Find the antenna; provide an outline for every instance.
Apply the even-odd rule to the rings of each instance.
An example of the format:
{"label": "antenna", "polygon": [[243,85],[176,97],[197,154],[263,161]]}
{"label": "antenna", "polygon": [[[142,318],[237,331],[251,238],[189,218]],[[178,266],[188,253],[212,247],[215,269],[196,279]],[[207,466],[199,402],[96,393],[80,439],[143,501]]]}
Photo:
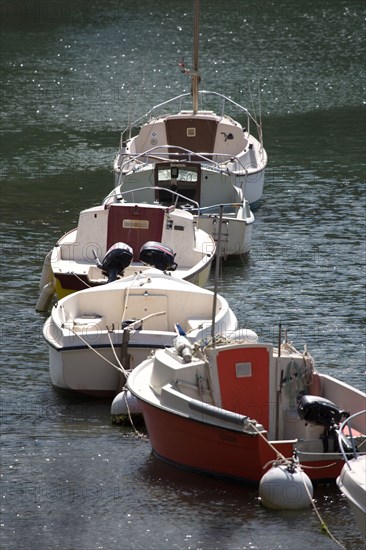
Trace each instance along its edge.
{"label": "antenna", "polygon": [[216,250],[216,257],[214,287],[213,305],[212,316],[211,332],[212,346],[215,347],[215,324],[216,310],[217,298],[218,282],[220,265],[221,253],[222,224],[223,209],[223,205],[220,205],[219,221],[218,238]]}
{"label": "antenna", "polygon": [[184,61],[184,57],[182,57],[178,64],[181,69],[182,73],[190,76],[191,80],[191,90],[193,101],[193,115],[197,114],[198,108],[198,89],[200,80],[199,67],[199,23],[200,5],[199,0],[194,0],[194,36],[193,69],[191,70],[187,68]]}

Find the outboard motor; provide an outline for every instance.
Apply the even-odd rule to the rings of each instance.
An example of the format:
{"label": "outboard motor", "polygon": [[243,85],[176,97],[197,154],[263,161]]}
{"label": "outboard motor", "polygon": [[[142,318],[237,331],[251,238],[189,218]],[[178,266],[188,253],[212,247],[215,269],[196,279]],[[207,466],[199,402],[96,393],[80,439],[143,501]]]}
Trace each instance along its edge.
{"label": "outboard motor", "polygon": [[324,427],[324,431],[322,436],[323,442],[324,452],[328,452],[328,443],[329,439],[334,439],[334,447],[337,447],[338,435],[338,431],[341,423],[350,416],[350,412],[342,410],[335,404],[327,399],[318,396],[308,395],[304,395],[299,402],[298,407],[298,413],[301,419],[310,424]]}
{"label": "outboard motor", "polygon": [[131,247],[125,243],[119,242],[111,246],[100,263],[95,251],[93,251],[96,261],[97,267],[102,270],[103,274],[108,277],[108,283],[115,281],[119,275],[123,275],[126,268],[130,265],[133,258],[133,251]]}
{"label": "outboard motor", "polygon": [[162,271],[168,270],[173,271],[177,268],[177,264],[174,261],[175,255],[173,250],[159,242],[149,241],[144,244],[141,248],[139,256],[140,261],[146,264],[156,268]]}

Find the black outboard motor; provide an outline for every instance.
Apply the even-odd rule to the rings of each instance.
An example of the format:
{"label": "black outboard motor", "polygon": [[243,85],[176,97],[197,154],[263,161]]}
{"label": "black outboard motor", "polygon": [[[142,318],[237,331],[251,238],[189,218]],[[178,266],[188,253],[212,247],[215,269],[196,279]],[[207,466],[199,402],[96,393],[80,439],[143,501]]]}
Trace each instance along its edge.
{"label": "black outboard motor", "polygon": [[318,396],[308,395],[304,395],[299,402],[298,407],[298,413],[301,419],[310,424],[316,425],[325,427],[322,437],[323,441],[324,452],[328,452],[328,443],[329,439],[334,439],[334,447],[337,447],[338,435],[338,431],[341,423],[350,416],[350,412],[342,410],[335,404],[329,400]]}
{"label": "black outboard motor", "polygon": [[172,249],[166,246],[161,243],[153,241],[149,241],[144,244],[141,248],[139,256],[140,261],[146,264],[156,268],[162,271],[168,270],[173,271],[177,268],[177,264],[174,261],[175,255]]}
{"label": "black outboard motor", "polygon": [[119,275],[123,275],[126,268],[130,265],[133,258],[133,251],[131,247],[124,243],[119,242],[110,247],[105,255],[102,262],[98,259],[95,251],[93,251],[96,261],[97,267],[102,270],[103,274],[108,277],[108,283],[115,281]]}

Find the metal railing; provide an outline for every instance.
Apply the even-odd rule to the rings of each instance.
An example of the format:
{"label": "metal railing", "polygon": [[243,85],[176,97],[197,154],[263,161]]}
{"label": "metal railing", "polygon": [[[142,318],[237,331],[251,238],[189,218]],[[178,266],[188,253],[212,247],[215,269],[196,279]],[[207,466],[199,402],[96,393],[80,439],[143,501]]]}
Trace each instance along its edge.
{"label": "metal railing", "polygon": [[[351,470],[351,466],[349,463],[349,459],[350,451],[345,450],[351,446],[353,458],[357,458],[360,454],[364,455],[365,453],[360,453],[357,447],[354,439],[355,437],[352,432],[352,428],[351,424],[354,419],[355,418],[361,415],[366,415],[366,410],[363,410],[348,417],[341,425],[339,429],[338,436],[338,440],[339,448],[342,454],[344,460]],[[348,430],[348,437],[345,433],[346,427]]]}
{"label": "metal railing", "polygon": [[[121,140],[120,147],[122,148],[124,142],[132,137],[132,129],[138,125],[141,125],[143,120],[153,116],[153,112],[155,118],[156,116],[155,112],[162,108],[179,101],[181,110],[183,99],[192,97],[190,92],[184,93],[169,99],[153,107],[143,115],[128,125],[121,134]],[[248,110],[247,108],[241,105],[230,98],[218,92],[213,92],[206,90],[201,90],[197,92],[199,96],[212,96],[220,98],[222,101],[222,111],[221,116],[223,116],[225,111],[225,103],[228,103],[243,113],[247,116],[247,130],[250,134],[250,120],[254,123],[258,132],[258,136],[262,147],[263,145],[261,125]],[[159,116],[167,115],[166,112]]]}

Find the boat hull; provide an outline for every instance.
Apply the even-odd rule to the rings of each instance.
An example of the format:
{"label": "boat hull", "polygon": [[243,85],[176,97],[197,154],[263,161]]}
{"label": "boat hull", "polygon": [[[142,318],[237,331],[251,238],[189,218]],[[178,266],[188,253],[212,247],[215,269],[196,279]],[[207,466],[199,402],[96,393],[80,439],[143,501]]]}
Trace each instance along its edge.
{"label": "boat hull", "polygon": [[[58,388],[97,397],[113,397],[120,392],[125,382],[125,378],[113,364],[119,366],[109,345],[103,346],[94,346],[93,351],[84,346],[77,349],[64,349],[58,350],[49,346],[49,369],[52,385]],[[154,348],[172,344],[175,336],[171,334],[170,338],[160,339],[151,344],[130,346],[128,350],[130,357],[130,367],[132,368],[147,358]],[[115,346],[116,354],[120,356],[121,346]],[[106,359],[102,360],[99,353]]]}
{"label": "boat hull", "polygon": [[364,537],[366,537],[366,456],[360,456],[351,460],[343,468],[337,482],[339,488],[348,501],[356,522],[358,528]]}
{"label": "boat hull", "polygon": [[245,220],[225,217],[223,219],[221,233],[220,250],[218,246],[219,234],[218,226],[219,226],[218,216],[202,216],[200,219],[200,225],[202,229],[213,237],[220,254],[223,258],[247,255],[250,251],[251,245],[253,224],[251,223],[247,224]]}
{"label": "boat hull", "polygon": [[[70,272],[57,272],[56,268],[53,274],[55,290],[58,300],[68,295],[81,290],[106,284],[106,280],[101,279],[99,282],[90,279],[88,275],[84,273]],[[175,275],[182,278],[182,280],[192,283],[203,288],[205,287],[209,279],[211,267],[215,255],[207,256],[206,261],[202,262],[193,269],[190,270],[174,272]],[[147,270],[150,267],[141,264],[137,266],[133,264],[125,270],[125,276],[128,276],[137,270],[142,272]]]}
{"label": "boat hull", "polygon": [[224,298],[217,294],[216,301],[216,316],[212,321],[213,296],[212,292],[157,270],[151,269],[145,272],[101,286],[74,293],[60,300],[43,326],[43,335],[49,347],[50,374],[52,383],[56,387],[94,395],[114,395],[120,391],[125,382],[124,371],[133,369],[150,355],[151,351],[172,346],[177,335],[177,325],[185,332],[191,343],[211,337],[212,323],[214,321],[215,333],[226,331],[231,333],[237,329],[237,319]]}
{"label": "boat hull", "polygon": [[[277,456],[274,450],[258,435],[249,434],[206,424],[179,416],[142,401],[141,406],[144,419],[153,451],[158,457],[181,467],[207,474],[249,482],[258,483]],[[313,481],[334,480],[340,472],[344,462],[339,459],[335,461],[332,456],[330,459],[302,463],[303,467],[310,466],[315,469],[305,470]],[[275,449],[287,457],[291,457],[294,449],[292,441],[275,442]]]}
{"label": "boat hull", "polygon": [[[281,344],[281,354],[270,344],[261,343],[248,331],[239,342],[225,341],[194,352],[191,361],[185,362],[176,349],[157,350],[154,356],[139,365],[129,376],[127,382],[128,389],[139,400],[153,450],[161,458],[182,467],[205,473],[258,483],[266,470],[277,460],[291,460],[295,454],[304,470],[313,481],[335,480],[342,469],[344,458],[339,449],[335,427],[348,411],[359,410],[365,398],[364,394],[342,382],[315,371],[313,359],[308,352],[300,353],[288,341]],[[360,420],[353,427],[358,446],[366,442],[365,428]],[[296,374],[299,403],[293,397],[293,372]],[[303,415],[301,406],[308,412],[310,403],[313,412],[311,417]],[[279,395],[277,387],[282,387]]]}

